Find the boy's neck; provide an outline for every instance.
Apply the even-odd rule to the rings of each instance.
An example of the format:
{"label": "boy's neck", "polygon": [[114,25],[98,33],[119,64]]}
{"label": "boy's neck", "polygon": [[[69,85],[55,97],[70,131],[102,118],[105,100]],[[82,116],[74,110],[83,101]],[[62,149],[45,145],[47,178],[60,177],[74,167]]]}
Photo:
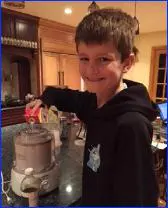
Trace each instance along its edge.
{"label": "boy's neck", "polygon": [[126,88],[124,83],[122,82],[124,81],[121,81],[119,86],[118,87],[118,88],[113,91],[108,92],[110,93],[96,94],[97,98],[97,108],[100,108],[110,100],[113,96],[117,94],[121,91]]}

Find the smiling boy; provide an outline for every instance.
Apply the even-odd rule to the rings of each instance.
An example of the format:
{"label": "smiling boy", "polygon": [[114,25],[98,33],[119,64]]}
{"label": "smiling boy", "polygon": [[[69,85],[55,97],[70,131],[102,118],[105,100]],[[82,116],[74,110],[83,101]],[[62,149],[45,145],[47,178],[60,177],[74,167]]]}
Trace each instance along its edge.
{"label": "smiling boy", "polygon": [[114,9],[100,9],[84,17],[77,27],[75,39],[77,52],[79,59],[79,67],[80,73],[86,85],[87,91],[83,92],[67,89],[57,89],[49,86],[43,93],[39,99],[29,104],[27,107],[33,106],[33,111],[43,103],[49,106],[54,104],[59,110],[73,112],[84,122],[87,128],[87,134],[84,154],[83,171],[82,205],[87,206],[157,206],[158,190],[154,172],[151,148],[152,130],[151,122],[155,119],[156,115],[149,98],[148,93],[144,85],[123,79],[123,75],[130,69],[134,61],[133,49],[135,32],[135,24],[133,18],[120,10]]}

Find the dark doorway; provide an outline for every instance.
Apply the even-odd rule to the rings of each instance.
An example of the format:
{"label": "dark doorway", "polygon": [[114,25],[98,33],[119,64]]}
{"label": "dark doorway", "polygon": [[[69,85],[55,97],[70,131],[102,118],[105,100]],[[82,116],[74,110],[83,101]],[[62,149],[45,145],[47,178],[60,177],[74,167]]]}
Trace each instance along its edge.
{"label": "dark doorway", "polygon": [[[21,100],[25,100],[25,96],[29,93],[31,93],[31,80],[30,69],[30,65],[29,60],[25,58],[18,57],[13,59],[11,64],[14,64],[18,67],[15,67],[15,70],[17,70],[18,77],[17,81],[18,79],[18,83],[19,99]],[[13,85],[14,88],[16,88],[16,82],[14,87]]]}
{"label": "dark doorway", "polygon": [[26,95],[29,93],[31,93],[31,86],[30,71],[30,64],[28,60],[22,60],[18,62],[18,70],[19,86],[19,91],[20,99],[23,100],[24,100]]}

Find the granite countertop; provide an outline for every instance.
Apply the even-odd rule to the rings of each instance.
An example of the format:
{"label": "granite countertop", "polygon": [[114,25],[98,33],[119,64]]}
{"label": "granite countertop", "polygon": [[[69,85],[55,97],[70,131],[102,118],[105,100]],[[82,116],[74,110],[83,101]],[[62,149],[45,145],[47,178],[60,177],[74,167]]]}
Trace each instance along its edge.
{"label": "granite countertop", "polygon": [[[71,125],[69,129],[69,134],[68,138],[62,139],[62,143],[60,155],[60,180],[59,187],[46,195],[39,197],[39,201],[38,206],[72,206],[79,205],[81,194],[82,171],[83,151],[83,146],[75,146],[74,142],[76,138],[76,127]],[[4,181],[10,181],[12,164],[13,160],[13,137],[17,132],[17,131],[22,129],[24,127],[16,127],[16,124],[15,127],[11,129],[11,127],[2,128],[2,169]],[[21,197],[17,196],[10,188],[8,195],[12,198],[13,202],[12,206],[28,206],[28,199]],[[5,195],[3,193],[2,198],[2,206],[8,206]],[[71,184],[72,190],[69,194],[66,190],[66,187]],[[5,191],[7,188],[5,184]]]}

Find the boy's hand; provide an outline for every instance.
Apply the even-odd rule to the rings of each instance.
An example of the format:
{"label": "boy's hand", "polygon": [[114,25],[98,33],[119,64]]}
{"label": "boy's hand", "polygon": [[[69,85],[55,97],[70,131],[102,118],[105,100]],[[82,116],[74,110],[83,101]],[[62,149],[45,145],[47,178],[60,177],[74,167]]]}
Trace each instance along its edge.
{"label": "boy's hand", "polygon": [[26,105],[26,109],[31,109],[31,116],[33,116],[38,108],[42,105],[42,101],[39,99],[35,99],[37,100],[32,101]]}

